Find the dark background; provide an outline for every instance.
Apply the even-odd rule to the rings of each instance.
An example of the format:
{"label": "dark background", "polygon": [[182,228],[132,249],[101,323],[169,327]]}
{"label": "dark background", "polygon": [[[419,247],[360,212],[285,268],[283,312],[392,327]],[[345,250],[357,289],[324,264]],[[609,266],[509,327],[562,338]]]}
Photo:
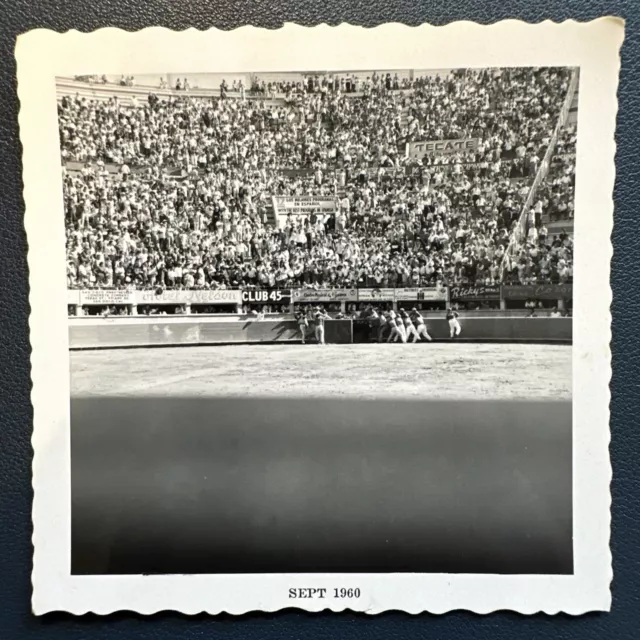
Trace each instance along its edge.
{"label": "dark background", "polygon": [[[638,605],[640,548],[637,543],[640,494],[637,469],[640,446],[637,423],[640,406],[640,343],[635,335],[640,304],[640,247],[638,231],[639,199],[637,154],[640,144],[639,32],[640,4],[635,0],[475,0],[415,2],[395,2],[391,0],[281,0],[255,0],[251,2],[175,0],[50,1],[4,0],[0,25],[2,70],[0,77],[0,328],[0,564],[0,638],[9,640],[32,639],[138,638],[163,640],[214,638],[237,640],[296,638],[382,639],[412,637],[452,639],[466,637],[500,639],[548,637],[581,640],[636,638],[639,625]],[[619,98],[615,228],[613,234],[613,365],[611,415],[613,479],[612,548],[614,561],[613,610],[611,614],[592,614],[577,618],[566,616],[526,616],[505,612],[484,617],[459,611],[442,616],[411,616],[394,611],[374,618],[352,614],[308,614],[291,610],[273,614],[254,613],[238,618],[226,615],[189,617],[166,612],[147,618],[128,613],[106,616],[53,614],[37,619],[30,614],[31,530],[31,422],[28,316],[28,283],[17,118],[18,109],[13,51],[17,34],[38,27],[87,31],[111,25],[131,30],[157,25],[175,29],[216,27],[230,29],[247,23],[276,29],[284,20],[306,24],[349,22],[371,27],[387,21],[441,24],[461,19],[486,23],[507,18],[518,18],[533,22],[570,19],[589,20],[605,14],[618,15],[627,20]]]}

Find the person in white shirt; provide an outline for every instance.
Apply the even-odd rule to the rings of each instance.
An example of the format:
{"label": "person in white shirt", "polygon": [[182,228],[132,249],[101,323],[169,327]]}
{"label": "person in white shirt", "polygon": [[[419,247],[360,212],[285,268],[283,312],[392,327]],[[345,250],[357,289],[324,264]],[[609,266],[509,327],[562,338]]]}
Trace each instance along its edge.
{"label": "person in white shirt", "polygon": [[318,345],[325,345],[325,320],[331,320],[331,318],[325,311],[323,307],[317,307],[314,316],[315,327],[314,331],[316,339]]}
{"label": "person in white shirt", "polygon": [[[395,317],[395,312],[390,311],[387,316],[387,320],[388,324],[391,329],[391,332],[387,340],[387,343],[393,342],[397,342],[399,339],[403,344],[407,341],[403,323],[400,319]],[[393,316],[391,315],[393,312]]]}

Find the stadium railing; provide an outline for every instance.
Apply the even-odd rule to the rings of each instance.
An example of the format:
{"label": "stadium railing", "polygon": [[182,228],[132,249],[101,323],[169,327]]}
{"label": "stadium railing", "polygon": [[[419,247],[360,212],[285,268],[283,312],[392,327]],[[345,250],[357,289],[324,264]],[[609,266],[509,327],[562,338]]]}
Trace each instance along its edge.
{"label": "stadium railing", "polygon": [[538,187],[547,175],[558,138],[561,130],[565,125],[572,105],[575,92],[578,86],[579,70],[573,69],[565,100],[543,159],[523,205],[515,228],[512,235],[500,267],[500,281],[502,279],[507,258],[513,255],[527,234],[527,215],[533,203]]}

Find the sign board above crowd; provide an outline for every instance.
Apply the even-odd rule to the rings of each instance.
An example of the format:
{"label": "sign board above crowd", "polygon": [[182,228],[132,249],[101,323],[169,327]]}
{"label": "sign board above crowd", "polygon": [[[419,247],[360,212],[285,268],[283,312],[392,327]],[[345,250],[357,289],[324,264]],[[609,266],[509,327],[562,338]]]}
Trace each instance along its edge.
{"label": "sign board above crowd", "polygon": [[369,289],[358,289],[358,301],[392,301],[395,299],[396,291],[392,288],[373,288]]}
{"label": "sign board above crowd", "polygon": [[276,304],[334,302],[395,302],[426,301],[449,302],[515,300],[572,300],[572,284],[546,284],[542,285],[464,285],[431,287],[387,288],[355,288],[345,289],[323,288],[283,289],[254,289],[234,290],[225,289],[207,290],[67,290],[67,304],[93,306],[128,305],[184,305],[209,304],[213,305]]}
{"label": "sign board above crowd", "polygon": [[273,196],[274,202],[284,213],[296,213],[309,214],[313,212],[330,213],[334,211],[337,207],[337,203],[336,198],[332,197],[312,196]]}
{"label": "sign board above crowd", "polygon": [[90,306],[113,305],[129,305],[134,304],[138,305],[189,304],[237,304],[241,301],[240,291],[220,289],[216,290],[123,290],[107,289],[99,290],[82,290],[68,292],[68,304],[78,304]]}
{"label": "sign board above crowd", "polygon": [[447,289],[443,287],[425,287],[421,288],[374,288],[346,289],[342,290],[336,289],[306,289],[293,291],[293,299],[297,302],[333,302],[340,301],[357,302],[392,302],[396,300],[416,301],[421,300],[445,301],[447,297]]}
{"label": "sign board above crowd", "polygon": [[242,290],[241,297],[243,303],[277,304],[289,304],[291,300],[291,289],[251,289],[249,290]]}
{"label": "sign board above crowd", "polygon": [[475,153],[479,144],[479,138],[465,138],[461,139],[435,140],[416,142],[408,142],[406,146],[406,157],[413,159],[420,159],[426,156],[448,155],[460,153]]}
{"label": "sign board above crowd", "polygon": [[396,290],[396,294],[395,299],[399,301],[447,301],[447,287],[423,287],[421,288],[406,288]]}
{"label": "sign board above crowd", "polygon": [[236,304],[240,302],[240,291],[236,290],[218,289],[216,290],[164,290],[160,292],[152,291],[138,291],[134,292],[135,304]]}
{"label": "sign board above crowd", "polygon": [[502,295],[504,299],[519,300],[549,300],[572,299],[572,284],[547,284],[543,285],[502,285]]}
{"label": "sign board above crowd", "polygon": [[337,199],[333,197],[311,196],[273,196],[272,201],[277,226],[283,226],[286,221],[287,216],[298,217],[307,217],[314,213],[325,216],[335,214],[338,207]]}
{"label": "sign board above crowd", "polygon": [[357,301],[358,297],[358,289],[330,289],[326,288],[320,289],[314,289],[309,289],[293,290],[293,298],[295,302],[324,302]]}
{"label": "sign board above crowd", "polygon": [[125,305],[135,303],[135,291],[127,290],[96,289],[94,290],[82,290],[79,292],[80,296],[80,304],[93,305]]}
{"label": "sign board above crowd", "polygon": [[429,171],[435,173],[439,172],[444,173],[451,173],[456,171],[465,172],[479,170],[481,163],[471,162],[452,162],[448,163],[441,163],[428,165],[424,168]]}
{"label": "sign board above crowd", "polygon": [[460,285],[450,287],[450,301],[494,301],[500,299],[501,291],[500,285]]}

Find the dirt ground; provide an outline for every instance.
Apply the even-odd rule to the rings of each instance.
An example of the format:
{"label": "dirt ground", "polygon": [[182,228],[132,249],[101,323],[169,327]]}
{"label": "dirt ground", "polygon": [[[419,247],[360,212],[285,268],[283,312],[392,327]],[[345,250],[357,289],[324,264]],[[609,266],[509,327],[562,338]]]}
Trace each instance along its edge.
{"label": "dirt ground", "polygon": [[572,379],[571,346],[531,344],[498,344],[441,343],[411,345],[389,344],[331,345],[248,345],[185,347],[70,352],[72,397],[103,396],[177,396],[186,397],[232,396],[259,397],[264,396],[380,398],[463,399],[570,399]]}

